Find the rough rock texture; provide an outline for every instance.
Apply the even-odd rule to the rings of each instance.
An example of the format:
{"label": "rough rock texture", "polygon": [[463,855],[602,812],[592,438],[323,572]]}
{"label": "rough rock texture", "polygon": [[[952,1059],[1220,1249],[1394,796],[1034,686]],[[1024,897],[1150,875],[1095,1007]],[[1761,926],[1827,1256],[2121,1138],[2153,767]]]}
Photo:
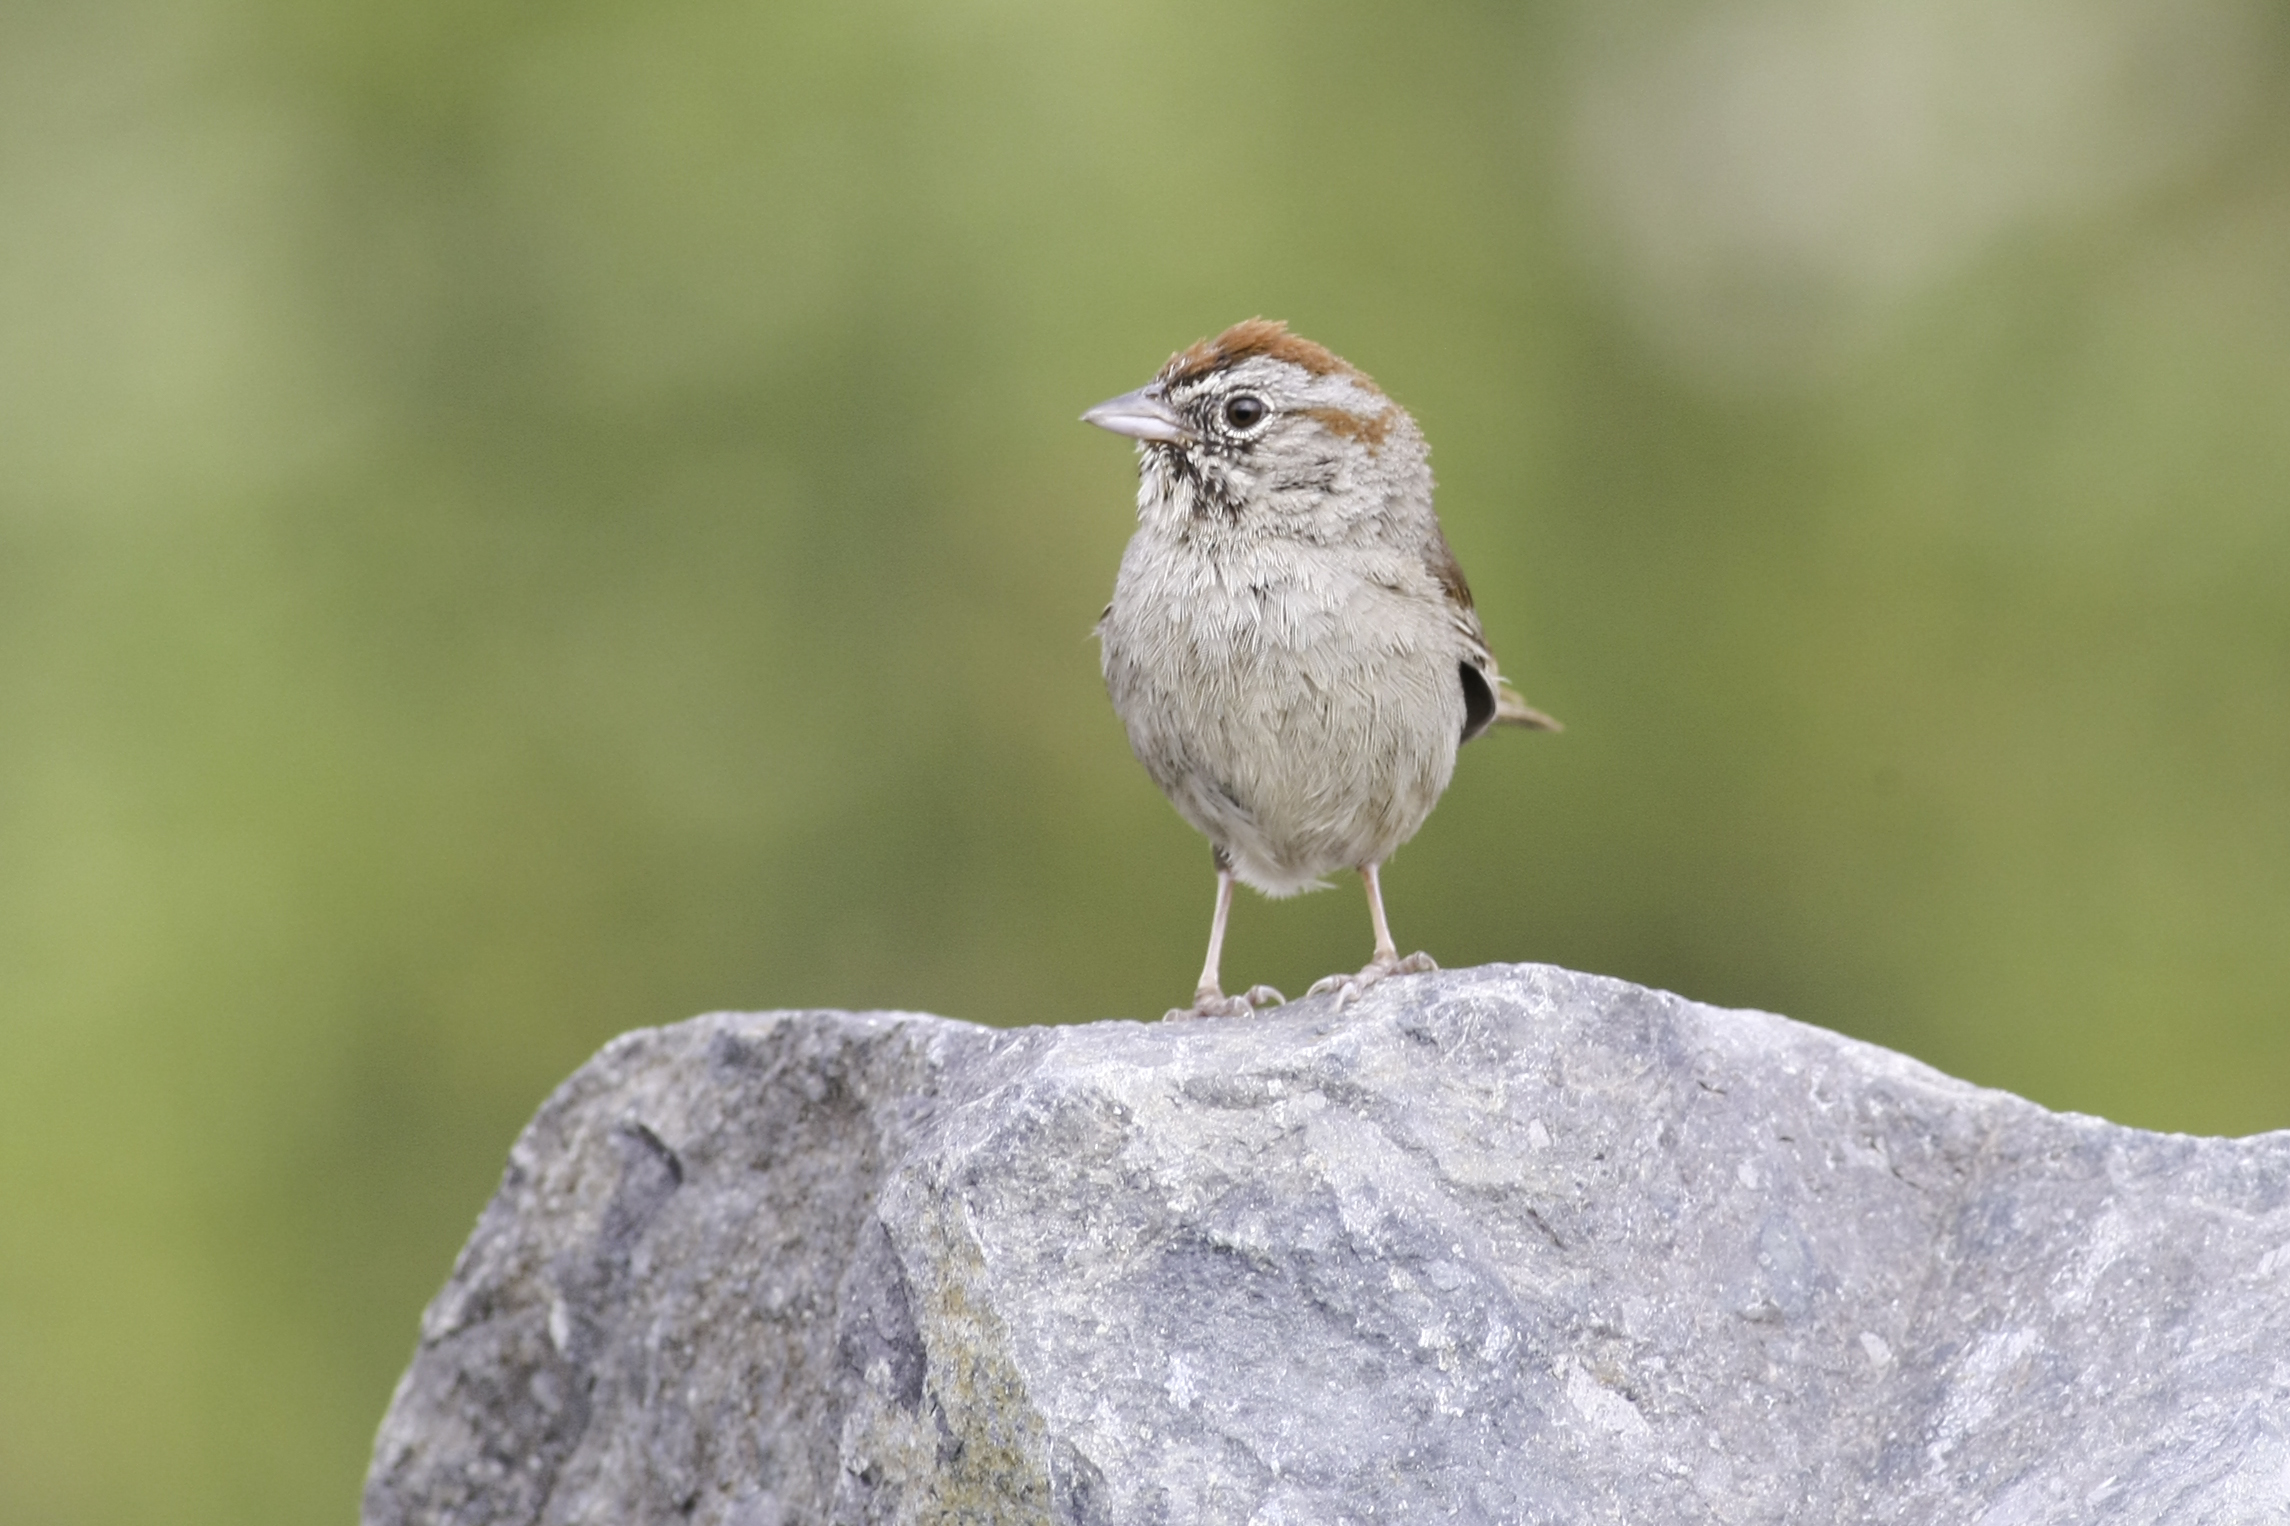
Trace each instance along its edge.
{"label": "rough rock texture", "polygon": [[1323,999],[1236,1020],[996,1031],[924,1016],[819,1012],[715,1016],[615,1040],[550,1099],[513,1151],[506,1178],[434,1305],[378,1439],[364,1506],[367,1523],[1236,1522],[2249,1522],[2290,1520],[2290,1133],[2234,1141],[2145,1134],[1956,1082],[1898,1055],[1766,1014],[1718,1010],[1613,981],[1522,965],[1390,981],[1341,1013]]}

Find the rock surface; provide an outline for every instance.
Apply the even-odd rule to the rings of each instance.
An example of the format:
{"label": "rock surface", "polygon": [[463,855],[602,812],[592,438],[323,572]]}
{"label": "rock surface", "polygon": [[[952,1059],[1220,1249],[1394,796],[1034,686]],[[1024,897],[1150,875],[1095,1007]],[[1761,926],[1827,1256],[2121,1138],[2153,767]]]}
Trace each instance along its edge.
{"label": "rock surface", "polygon": [[440,1296],[380,1432],[364,1501],[369,1526],[399,1523],[1262,1522],[2234,1523],[2290,1520],[2290,1132],[2233,1141],[2157,1135],[2045,1110],[1824,1031],[1544,967],[1511,965],[1389,981],[1342,1012],[1323,999],[1229,1021],[994,1030],[924,1016],[819,1012],[712,1016],[616,1039],[541,1108]]}

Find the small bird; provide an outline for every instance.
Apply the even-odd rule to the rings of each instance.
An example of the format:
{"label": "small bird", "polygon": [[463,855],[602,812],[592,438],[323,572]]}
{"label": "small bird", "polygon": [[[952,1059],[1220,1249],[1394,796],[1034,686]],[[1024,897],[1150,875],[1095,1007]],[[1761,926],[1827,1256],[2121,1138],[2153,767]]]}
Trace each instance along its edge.
{"label": "small bird", "polygon": [[1235,880],[1276,899],[1320,886],[1323,874],[1352,868],[1365,882],[1376,947],[1365,969],[1315,982],[1311,994],[1337,991],[1340,1003],[1388,976],[1436,969],[1428,954],[1398,955],[1382,906],[1379,866],[1420,828],[1450,780],[1458,747],[1497,724],[1560,730],[1503,682],[1483,634],[1468,585],[1435,515],[1427,444],[1413,419],[1357,368],[1277,322],[1253,318],[1175,354],[1150,384],[1089,409],[1082,420],[1139,442],[1138,528],[1123,554],[1112,600],[1097,625],[1105,684],[1136,756],[1182,817],[1211,840],[1218,887],[1208,951],[1192,1005],[1167,1017],[1237,1016],[1286,999],[1266,985],[1229,998],[1221,989],[1220,960]]}

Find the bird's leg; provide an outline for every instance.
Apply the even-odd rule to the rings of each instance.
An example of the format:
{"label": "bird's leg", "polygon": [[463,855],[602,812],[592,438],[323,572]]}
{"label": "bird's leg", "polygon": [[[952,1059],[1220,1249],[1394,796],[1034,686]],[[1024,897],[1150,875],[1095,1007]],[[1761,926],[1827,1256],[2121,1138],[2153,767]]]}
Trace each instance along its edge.
{"label": "bird's leg", "polygon": [[1395,966],[1399,963],[1396,946],[1390,932],[1380,890],[1379,866],[1372,864],[1360,870],[1367,893],[1376,948],[1370,966]]}
{"label": "bird's leg", "polygon": [[1388,927],[1380,890],[1380,865],[1370,864],[1361,869],[1369,900],[1376,941],[1375,953],[1370,968],[1381,970],[1383,974],[1434,973],[1439,967],[1427,953],[1420,951],[1403,958],[1399,956]]}
{"label": "bird's leg", "polygon": [[1332,975],[1319,980],[1310,988],[1309,995],[1337,993],[1339,1006],[1345,1005],[1367,988],[1392,975],[1434,972],[1438,967],[1429,955],[1420,951],[1404,958],[1399,955],[1389,929],[1380,891],[1380,865],[1370,864],[1359,869],[1368,897],[1376,948],[1370,963],[1355,975]]}
{"label": "bird's leg", "polygon": [[1216,850],[1217,894],[1208,948],[1193,1005],[1186,1009],[1171,1009],[1163,1020],[1179,1020],[1198,1017],[1247,1015],[1255,1006],[1283,1004],[1285,998],[1270,986],[1258,985],[1239,997],[1227,997],[1222,993],[1220,975],[1221,953],[1233,896],[1234,878],[1229,858],[1222,849]]}

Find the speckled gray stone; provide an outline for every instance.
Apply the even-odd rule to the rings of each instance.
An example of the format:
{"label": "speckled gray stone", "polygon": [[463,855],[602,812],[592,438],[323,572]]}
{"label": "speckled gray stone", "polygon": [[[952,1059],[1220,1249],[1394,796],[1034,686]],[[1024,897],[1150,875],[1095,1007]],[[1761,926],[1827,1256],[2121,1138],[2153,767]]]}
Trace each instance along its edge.
{"label": "speckled gray stone", "polygon": [[1545,967],[1511,965],[1389,981],[1343,1012],[1323,999],[1234,1020],[993,1030],[923,1016],[824,1012],[713,1016],[613,1042],[541,1109],[440,1296],[380,1432],[364,1501],[367,1523],[1071,1522],[1078,1523],[1600,1522],[2234,1523],[2290,1521],[2290,1133],[2232,1141],[2156,1135],[2044,1110],[1829,1032]]}

